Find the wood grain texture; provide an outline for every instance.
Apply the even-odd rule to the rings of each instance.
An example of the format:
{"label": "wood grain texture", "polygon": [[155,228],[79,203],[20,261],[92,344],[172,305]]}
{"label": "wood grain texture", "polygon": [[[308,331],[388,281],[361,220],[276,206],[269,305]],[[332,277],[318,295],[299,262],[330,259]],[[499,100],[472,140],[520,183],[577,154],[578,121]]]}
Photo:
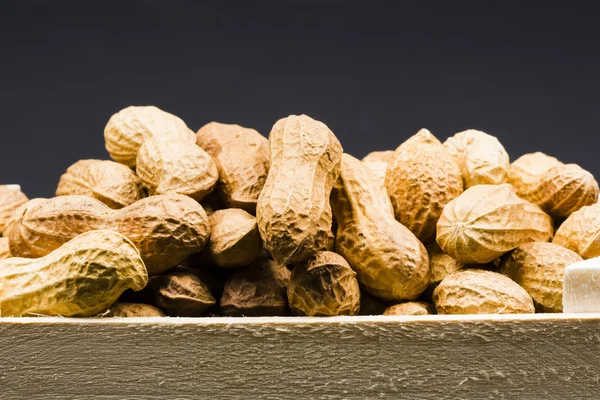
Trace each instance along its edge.
{"label": "wood grain texture", "polygon": [[13,399],[301,399],[353,399],[376,398],[411,399],[597,399],[600,395],[600,314],[560,315],[342,317],[326,318],[148,318],[126,319],[4,318],[0,323],[0,398]]}

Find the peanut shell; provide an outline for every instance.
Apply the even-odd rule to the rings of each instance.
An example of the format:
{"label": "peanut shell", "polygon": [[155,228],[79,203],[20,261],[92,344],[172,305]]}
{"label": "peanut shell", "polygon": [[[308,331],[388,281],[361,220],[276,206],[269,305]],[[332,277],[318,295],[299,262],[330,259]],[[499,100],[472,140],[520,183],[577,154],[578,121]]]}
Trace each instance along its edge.
{"label": "peanut shell", "polygon": [[305,115],[297,116],[292,115],[276,122],[269,137],[271,158],[269,174],[257,204],[257,223],[265,246],[279,263],[286,265],[304,261],[314,254],[330,245],[332,236],[332,215],[329,200],[331,190],[339,175],[341,159],[343,150],[338,140],[326,125]]}
{"label": "peanut shell", "polygon": [[580,256],[574,252],[556,244],[543,242],[534,242],[521,245],[508,255],[502,265],[502,272],[526,290],[533,299],[537,312],[547,312],[558,313],[562,312],[563,279],[565,268],[569,265],[582,260]]}
{"label": "peanut shell", "polygon": [[0,261],[8,258],[12,257],[9,246],[9,239],[6,237],[0,237]]}
{"label": "peanut shell", "polygon": [[123,318],[142,317],[165,317],[165,314],[159,309],[149,304],[135,303],[117,302],[111,306],[107,315],[109,317],[119,317]]}
{"label": "peanut shell", "polygon": [[362,161],[363,165],[369,169],[372,173],[375,179],[374,183],[385,187],[385,179],[388,168],[388,163],[383,161]]}
{"label": "peanut shell", "polygon": [[540,152],[525,154],[510,164],[509,171],[509,178],[508,182],[512,185],[516,193],[520,197],[525,198],[529,192],[533,191],[540,183],[543,176],[548,170],[554,167],[564,165],[557,159]]}
{"label": "peanut shell", "polygon": [[498,273],[476,269],[464,269],[456,272],[446,277],[433,292],[433,300],[438,314],[502,314],[535,313],[535,308],[531,296],[519,285],[507,277]]}
{"label": "peanut shell", "polygon": [[361,161],[368,163],[371,162],[383,162],[387,164],[389,164],[393,161],[394,157],[394,151],[392,150],[385,150],[383,151],[374,151],[366,155]]}
{"label": "peanut shell", "polygon": [[430,267],[430,288],[434,289],[445,277],[464,267],[465,265],[448,255],[444,253],[436,242],[432,242],[426,246],[428,252]]}
{"label": "peanut shell", "polygon": [[217,167],[219,175],[219,181],[215,189],[227,208],[241,208],[252,214],[256,213],[256,205],[260,193],[265,183],[269,169],[269,141],[254,129],[246,128],[232,124],[223,124],[215,122],[211,122],[200,129],[197,134],[197,144],[211,155]]}
{"label": "peanut shell", "polygon": [[553,223],[550,217],[538,207],[518,197],[509,183],[500,185],[478,185],[470,188],[446,205],[437,225],[437,242],[443,251],[461,263],[485,264],[492,261],[500,256],[524,243],[538,241],[549,241],[553,235]]}
{"label": "peanut shell", "polygon": [[317,316],[358,315],[360,307],[360,290],[355,273],[343,257],[335,253],[327,251],[317,253],[304,262],[295,265],[291,275],[288,291],[288,299],[290,307],[293,313],[298,315]]}
{"label": "peanut shell", "polygon": [[427,129],[421,129],[418,133],[399,146],[394,155],[394,159],[388,167],[385,181],[385,185],[394,209],[396,219],[409,229],[422,242],[426,244],[435,240],[436,232],[436,224],[445,205],[463,192],[463,185],[459,167],[453,157],[449,154],[441,143]]}
{"label": "peanut shell", "polygon": [[190,268],[180,266],[162,275],[158,281],[158,291],[156,294],[155,305],[166,312],[167,315],[181,317],[195,317],[200,316],[216,303],[208,284],[202,280],[200,275]]}
{"label": "peanut shell", "polygon": [[15,224],[20,223],[21,218],[27,209],[36,205],[42,203],[48,199],[42,198],[35,198],[26,202],[20,206],[12,213],[11,217],[7,220],[5,224],[4,231],[5,232],[4,236],[9,237],[10,233],[13,228]]}
{"label": "peanut shell", "polygon": [[426,249],[411,231],[395,220],[390,200],[384,188],[373,183],[373,175],[361,162],[347,154],[343,154],[341,173],[332,191],[331,202],[338,225],[335,246],[337,252],[345,258],[357,274],[358,281],[365,290],[376,297],[391,301],[414,300],[425,290],[429,282],[429,262]]}
{"label": "peanut shell", "polygon": [[142,183],[132,170],[126,166],[112,161],[98,160],[81,160],[70,166],[60,180],[56,192],[56,196],[75,195],[83,195],[95,198],[113,209],[119,209],[132,204],[145,196]]}
{"label": "peanut shell", "polygon": [[290,278],[290,271],[285,267],[272,260],[258,260],[236,273],[226,282],[220,302],[221,309],[224,314],[230,316],[247,316],[251,317],[264,316],[281,316],[289,313],[288,309],[287,290]]}
{"label": "peanut shell", "polygon": [[191,254],[202,250],[210,237],[210,228],[208,218],[200,205],[190,197],[179,195],[165,195],[148,197],[119,210],[113,210],[97,200],[86,196],[74,196],[57,197],[52,199],[39,201],[27,208],[11,230],[10,235],[11,253],[15,256],[33,258],[45,256],[79,234],[92,230],[105,229],[115,230],[129,238],[140,251],[149,273],[153,275],[167,270],[179,264]]}
{"label": "peanut shell", "polygon": [[198,146],[176,137],[154,137],[145,141],[138,152],[136,166],[137,173],[150,195],[163,194],[180,194],[189,196],[198,201],[202,201],[205,197],[213,191],[219,177],[216,165],[210,156]]}
{"label": "peanut shell", "polygon": [[595,204],[590,206],[586,206],[571,214],[560,226],[556,232],[552,243],[562,246],[575,252],[585,259],[595,258],[600,256],[600,204]]}
{"label": "peanut shell", "polygon": [[431,303],[422,302],[416,301],[418,302],[409,302],[397,304],[389,307],[384,311],[383,315],[391,316],[394,315],[406,315],[410,316],[421,315],[426,315],[435,314],[435,308]]}
{"label": "peanut shell", "polygon": [[38,259],[10,258],[0,262],[0,317],[32,315],[93,316],[109,308],[126,289],[141,290],[146,285],[148,278],[146,269],[138,251],[130,240],[116,232],[104,230],[83,233],[46,256]]}
{"label": "peanut shell", "polygon": [[445,141],[444,145],[449,152],[455,159],[459,166],[462,176],[464,187],[466,189],[479,184],[501,184],[507,182],[509,174],[509,156],[497,138],[480,131],[470,129],[456,134]]}
{"label": "peanut shell", "polygon": [[135,167],[137,155],[140,148],[145,141],[153,137],[176,138],[191,144],[197,140],[194,134],[181,119],[154,106],[130,106],[120,111],[112,116],[105,127],[104,134],[107,150],[113,160],[129,167]]}
{"label": "peanut shell", "polygon": [[5,228],[7,222],[15,211],[21,206],[28,201],[27,195],[23,194],[19,185],[0,185],[0,231],[5,237],[8,232]]}

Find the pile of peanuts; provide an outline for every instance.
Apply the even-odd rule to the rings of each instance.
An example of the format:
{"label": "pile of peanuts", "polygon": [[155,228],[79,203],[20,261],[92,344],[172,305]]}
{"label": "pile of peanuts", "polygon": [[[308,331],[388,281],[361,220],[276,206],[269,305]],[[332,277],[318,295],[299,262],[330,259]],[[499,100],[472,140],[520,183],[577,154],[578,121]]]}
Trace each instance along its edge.
{"label": "pile of peanuts", "polygon": [[18,185],[0,185],[0,316],[54,315],[84,317],[112,316],[116,317],[285,316],[476,314],[562,312],[563,276],[567,265],[600,255],[600,212],[598,183],[588,171],[539,152],[527,154],[510,163],[508,154],[496,138],[478,130],[459,132],[442,143],[424,128],[394,150],[374,152],[359,160],[344,152],[339,141],[326,125],[305,115],[291,115],[276,122],[267,139],[254,129],[213,122],[194,133],[181,119],[156,107],[131,106],[113,115],[104,129],[106,148],[112,160],[82,160],[69,167],[59,180],[54,198],[29,200]]}

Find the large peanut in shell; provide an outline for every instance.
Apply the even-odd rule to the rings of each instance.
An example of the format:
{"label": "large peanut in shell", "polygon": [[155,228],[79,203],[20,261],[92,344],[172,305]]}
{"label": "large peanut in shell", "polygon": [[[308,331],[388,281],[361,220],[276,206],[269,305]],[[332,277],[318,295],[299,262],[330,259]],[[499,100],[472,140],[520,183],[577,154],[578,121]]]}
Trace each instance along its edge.
{"label": "large peanut in shell", "polygon": [[113,209],[119,209],[134,203],[145,196],[141,181],[131,169],[124,165],[111,161],[89,159],[91,160],[81,160],[70,166],[60,180],[56,192],[56,196],[75,195],[83,195],[95,198]]}
{"label": "large peanut in shell", "polygon": [[508,255],[502,264],[502,272],[526,290],[533,299],[536,306],[537,311],[558,313],[562,312],[563,279],[565,268],[569,265],[583,260],[580,256],[574,252],[556,244],[543,242],[534,242],[521,245]]}
{"label": "large peanut in shell", "polygon": [[562,246],[575,252],[580,255],[583,259],[588,259],[600,256],[600,204],[595,204],[590,206],[586,206],[573,213],[564,221],[556,232],[552,243]]}
{"label": "large peanut in shell", "polygon": [[150,195],[165,194],[180,194],[189,196],[198,201],[202,200],[213,191],[218,179],[217,167],[211,157],[197,145],[184,141],[179,138],[165,137],[156,137],[145,141],[138,153],[136,167],[137,173]]}
{"label": "large peanut in shell", "polygon": [[538,241],[542,242],[549,241],[553,235],[553,224],[551,218],[537,206],[518,197],[509,183],[500,185],[478,185],[470,188],[446,205],[437,225],[437,242],[444,252],[462,263],[486,264],[524,243]]}
{"label": "large peanut in shell", "polygon": [[179,195],[160,195],[146,198],[120,210],[113,210],[95,199],[85,196],[63,196],[41,201],[25,210],[10,232],[10,243],[11,251],[14,256],[33,258],[45,256],[76,236],[87,231],[102,229],[112,229],[129,238],[139,250],[150,275],[158,274],[179,264],[191,254],[201,250],[208,240],[210,233],[208,218],[200,205],[190,197]]}
{"label": "large peanut in shell", "polygon": [[508,178],[509,162],[509,156],[497,138],[480,131],[471,129],[456,134],[445,141],[444,145],[457,162],[460,168],[465,189],[478,184],[501,184],[507,182]]}
{"label": "large peanut in shell", "polygon": [[387,170],[385,185],[394,209],[396,219],[409,229],[422,242],[426,244],[435,240],[436,232],[436,224],[445,205],[463,192],[463,185],[459,167],[455,160],[446,150],[439,140],[426,129],[422,129],[395,150],[394,158]]}
{"label": "large peanut in shell", "polygon": [[476,269],[464,269],[447,276],[434,291],[433,296],[434,303],[438,314],[502,314],[535,313],[535,308],[531,296],[519,285],[507,277],[498,273]]}
{"label": "large peanut in shell", "polygon": [[215,190],[227,208],[241,208],[252,214],[256,213],[256,205],[260,193],[265,183],[269,168],[269,141],[254,129],[247,128],[232,124],[223,124],[215,122],[211,122],[200,129],[197,134],[197,144],[211,155],[217,167],[219,175],[219,181]]}
{"label": "large peanut in shell", "polygon": [[426,249],[413,233],[394,218],[391,202],[383,187],[373,184],[372,174],[360,161],[344,153],[340,177],[332,190],[331,203],[338,225],[335,246],[337,252],[344,257],[356,272],[358,280],[364,289],[374,296],[393,301],[412,300],[418,297],[426,288],[429,282],[429,263]]}
{"label": "large peanut in shell", "polygon": [[318,251],[328,247],[332,236],[332,215],[329,200],[331,190],[339,174],[343,149],[338,140],[326,125],[305,115],[297,116],[293,115],[275,122],[269,138],[271,162],[270,169],[264,188],[259,197],[257,207],[257,219],[259,230],[265,246],[277,262],[285,265],[304,261]]}
{"label": "large peanut in shell", "polygon": [[106,148],[113,160],[134,168],[139,149],[145,141],[153,137],[176,138],[191,144],[195,143],[196,139],[194,134],[181,119],[154,106],[130,106],[113,115],[108,122],[105,128],[104,133]]}
{"label": "large peanut in shell", "polygon": [[91,316],[106,310],[126,289],[141,290],[146,285],[148,278],[146,269],[138,251],[130,240],[113,231],[102,230],[85,233],[76,237],[46,256],[38,259],[10,258],[0,262],[0,317],[32,315]]}
{"label": "large peanut in shell", "polygon": [[509,171],[509,178],[508,182],[512,185],[516,193],[520,197],[525,198],[525,196],[539,185],[544,174],[553,167],[563,165],[558,159],[547,155],[541,152],[525,154],[510,164]]}
{"label": "large peanut in shell", "polygon": [[6,236],[8,231],[4,229],[7,222],[15,211],[21,206],[28,201],[27,196],[21,191],[21,187],[18,185],[0,185],[0,233]]}
{"label": "large peanut in shell", "polygon": [[553,217],[558,218],[566,217],[585,206],[595,204],[598,200],[599,189],[598,182],[593,178],[592,174],[575,164],[562,164],[553,167],[546,171],[542,176],[538,185],[533,187],[527,192],[521,193],[520,197],[540,206],[546,212]]}

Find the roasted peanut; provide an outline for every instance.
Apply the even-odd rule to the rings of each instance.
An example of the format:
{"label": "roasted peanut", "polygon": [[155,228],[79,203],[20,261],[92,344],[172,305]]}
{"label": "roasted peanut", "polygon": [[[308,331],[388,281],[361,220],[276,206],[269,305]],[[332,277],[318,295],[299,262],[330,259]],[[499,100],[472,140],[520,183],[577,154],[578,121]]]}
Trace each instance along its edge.
{"label": "roasted peanut", "polygon": [[384,163],[389,164],[393,161],[394,157],[394,151],[392,150],[387,150],[383,151],[375,151],[368,154],[360,161],[367,162],[386,162]]}
{"label": "roasted peanut", "polygon": [[85,233],[76,237],[46,256],[38,259],[11,258],[0,261],[0,316],[19,316],[37,314],[71,316],[92,316],[105,310],[118,299],[121,293],[127,289],[140,290],[146,285],[148,278],[146,269],[138,251],[130,240],[117,232],[102,230]]}
{"label": "roasted peanut", "polygon": [[465,265],[448,255],[444,253],[437,243],[438,242],[433,242],[426,246],[428,252],[430,267],[430,281],[429,285],[431,290],[435,289],[444,278],[449,275],[464,267]]}
{"label": "roasted peanut", "polygon": [[329,199],[332,187],[339,175],[342,152],[342,148],[338,140],[326,125],[307,116],[292,116],[277,121],[269,136],[270,146],[270,170],[257,204],[257,221],[260,233],[265,245],[275,260],[285,265],[303,261],[320,250],[326,249],[331,241],[332,217]]}
{"label": "roasted peanut", "polygon": [[561,224],[556,233],[552,243],[562,246],[575,252],[585,259],[600,257],[600,204],[595,204],[590,206],[586,206],[573,213]]}
{"label": "roasted peanut", "polygon": [[544,174],[550,169],[554,167],[564,165],[557,159],[540,152],[525,154],[510,164],[509,171],[509,178],[508,182],[512,185],[515,191],[518,196],[524,198],[539,185]]}
{"label": "roasted peanut", "polygon": [[201,275],[190,268],[179,266],[158,278],[158,289],[155,300],[155,305],[162,309],[170,316],[187,317],[193,317],[200,316],[216,303],[208,284],[201,279]]}
{"label": "roasted peanut", "polygon": [[0,233],[6,236],[8,232],[5,227],[7,222],[15,211],[21,206],[28,201],[27,195],[23,194],[19,185],[0,185]]}
{"label": "roasted peanut", "polygon": [[429,303],[423,302],[407,302],[394,305],[389,307],[384,311],[383,315],[391,316],[396,315],[406,315],[410,316],[421,315],[426,315],[435,314],[435,309],[433,305]]}
{"label": "roasted peanut", "polygon": [[112,305],[109,310],[108,314],[105,316],[112,317],[121,317],[125,318],[140,317],[165,317],[165,314],[159,309],[151,305],[139,303],[135,303],[117,302]]}

